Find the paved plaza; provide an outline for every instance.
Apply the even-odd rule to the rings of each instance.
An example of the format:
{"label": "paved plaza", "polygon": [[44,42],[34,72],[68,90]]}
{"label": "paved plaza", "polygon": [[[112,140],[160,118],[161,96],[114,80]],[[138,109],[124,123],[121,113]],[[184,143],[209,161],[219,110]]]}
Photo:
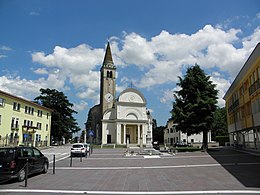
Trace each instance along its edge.
{"label": "paved plaza", "polygon": [[71,158],[66,158],[56,162],[55,174],[53,174],[52,163],[48,173],[34,176],[29,178],[28,183],[28,187],[24,187],[24,182],[19,183],[11,182],[0,185],[0,193],[9,194],[39,194],[119,194],[260,194],[260,155],[253,155],[248,153],[222,148],[210,149],[208,153],[202,152],[179,153],[175,155],[166,154],[158,156],[143,156],[139,155],[127,156],[124,155],[125,149],[95,149],[89,158],[73,158],[71,167]]}

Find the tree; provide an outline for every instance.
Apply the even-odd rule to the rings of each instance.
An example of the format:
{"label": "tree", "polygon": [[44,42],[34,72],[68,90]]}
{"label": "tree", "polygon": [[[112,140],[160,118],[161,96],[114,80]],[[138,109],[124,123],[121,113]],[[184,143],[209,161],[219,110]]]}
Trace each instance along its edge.
{"label": "tree", "polygon": [[222,108],[217,108],[213,116],[213,121],[211,131],[212,129],[212,139],[215,140],[216,136],[228,136],[227,119],[226,108],[224,107]]}
{"label": "tree", "polygon": [[166,128],[162,126],[157,127],[157,123],[156,119],[153,119],[153,141],[159,141],[159,143],[163,143],[164,141],[164,131],[162,131]]}
{"label": "tree", "polygon": [[48,89],[40,89],[41,95],[35,98],[35,102],[41,105],[51,109],[53,110],[52,114],[51,127],[51,137],[55,140],[60,141],[63,136],[66,140],[67,139],[71,138],[73,133],[78,132],[80,129],[73,115],[77,113],[77,112],[72,109],[73,105],[74,104],[70,103],[66,96],[65,96],[63,92],[60,92],[55,89],[51,89],[47,88]]}
{"label": "tree", "polygon": [[183,80],[180,76],[179,78],[180,82],[176,85],[182,88],[178,91],[175,91],[175,102],[173,102],[172,116],[176,123],[178,124],[177,129],[188,134],[188,135],[197,134],[203,132],[203,144],[202,146],[203,150],[207,150],[208,131],[210,130],[211,125],[213,121],[213,114],[217,107],[217,98],[218,90],[215,89],[216,85],[210,81],[210,77],[206,75],[199,65],[195,64],[194,66],[188,68]]}

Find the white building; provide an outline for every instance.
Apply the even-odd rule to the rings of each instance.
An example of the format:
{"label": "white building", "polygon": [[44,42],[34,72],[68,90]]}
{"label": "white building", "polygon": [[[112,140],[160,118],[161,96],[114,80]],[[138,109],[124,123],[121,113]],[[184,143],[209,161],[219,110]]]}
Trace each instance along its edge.
{"label": "white building", "polygon": [[141,92],[136,89],[132,88],[125,89],[116,99],[116,67],[113,62],[110,46],[108,42],[104,59],[103,64],[100,70],[100,104],[95,106],[91,109],[91,113],[92,120],[91,127],[86,126],[86,129],[90,128],[94,131],[94,142],[104,144],[113,144],[126,145],[127,143],[137,145],[146,145],[151,143],[152,133],[152,118],[149,112],[146,107],[147,103],[145,98]]}
{"label": "white building", "polygon": [[103,116],[102,125],[102,144],[110,143],[121,144],[126,144],[128,139],[130,144],[135,144],[139,145],[141,144],[146,145],[146,139],[148,131],[150,131],[150,135],[152,138],[152,126],[150,116],[147,112],[146,104],[146,100],[140,91],[132,88],[128,88],[121,93],[118,98],[114,103],[114,107],[106,110]]}
{"label": "white building", "polygon": [[[192,146],[202,146],[203,138],[203,133],[198,134],[194,134],[189,136],[187,134],[177,130],[176,128],[177,124],[172,120],[168,120],[170,121],[167,121],[167,125],[165,129],[164,130],[164,144],[168,145],[166,146],[171,146],[178,142],[182,142],[186,144],[191,142]],[[209,143],[212,142],[211,139],[211,131],[209,131],[208,134],[208,141]]]}

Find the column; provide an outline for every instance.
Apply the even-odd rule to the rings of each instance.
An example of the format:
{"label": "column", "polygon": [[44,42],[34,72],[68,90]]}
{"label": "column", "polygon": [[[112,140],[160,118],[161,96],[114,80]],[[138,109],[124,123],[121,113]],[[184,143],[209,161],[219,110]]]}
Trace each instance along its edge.
{"label": "column", "polygon": [[124,140],[123,144],[126,144],[126,124],[123,124],[123,129],[124,131],[123,136],[123,140]]}
{"label": "column", "polygon": [[138,129],[138,143],[140,146],[140,125],[139,124],[137,125]]}

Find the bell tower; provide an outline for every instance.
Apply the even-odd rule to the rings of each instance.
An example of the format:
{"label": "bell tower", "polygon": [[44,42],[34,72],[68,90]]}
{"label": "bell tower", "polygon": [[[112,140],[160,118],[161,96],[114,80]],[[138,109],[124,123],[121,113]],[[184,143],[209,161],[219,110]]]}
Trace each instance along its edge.
{"label": "bell tower", "polygon": [[104,60],[102,66],[100,70],[101,75],[100,76],[101,81],[100,82],[100,98],[101,112],[102,116],[106,110],[113,107],[114,102],[116,95],[116,74],[115,76],[116,71],[116,67],[113,62],[110,46],[110,45],[109,41],[106,48],[106,54],[105,52]]}

